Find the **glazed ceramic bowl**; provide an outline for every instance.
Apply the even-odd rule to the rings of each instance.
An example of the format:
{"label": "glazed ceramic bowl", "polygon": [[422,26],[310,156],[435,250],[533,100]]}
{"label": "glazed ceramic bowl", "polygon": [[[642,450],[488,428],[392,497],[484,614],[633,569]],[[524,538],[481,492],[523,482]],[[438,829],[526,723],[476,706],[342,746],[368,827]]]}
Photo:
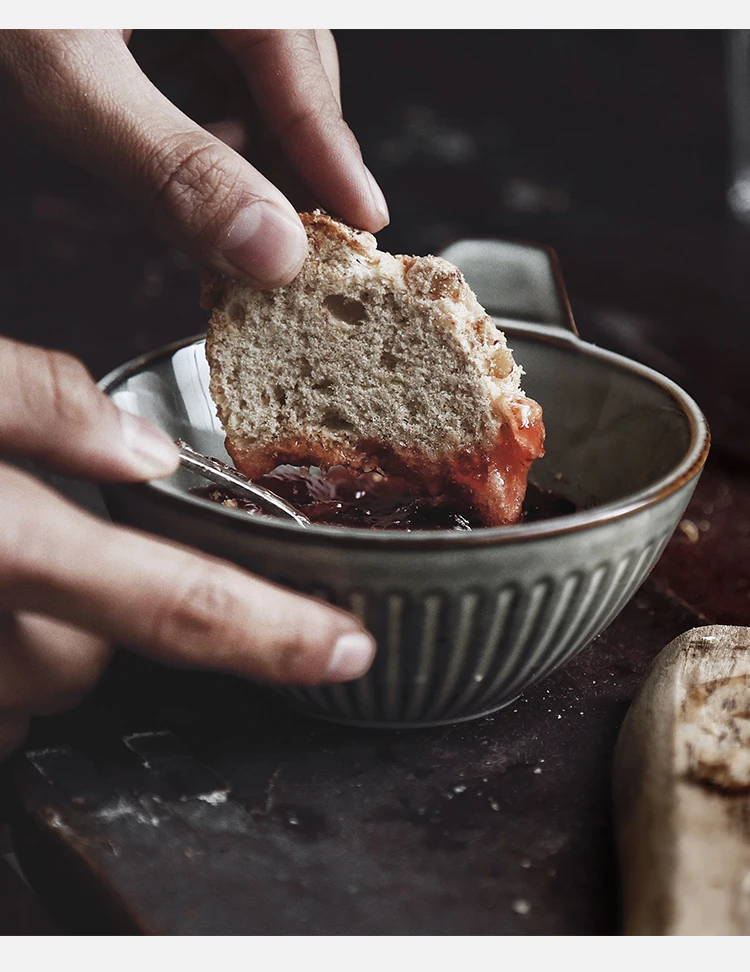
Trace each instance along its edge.
{"label": "glazed ceramic bowl", "polygon": [[[144,484],[107,486],[103,491],[112,519],[191,545],[234,562],[263,577],[325,599],[358,614],[377,638],[378,652],[371,671],[360,680],[330,687],[278,689],[297,708],[326,719],[360,725],[397,726],[435,725],[479,717],[509,703],[524,690],[566,662],[609,624],[648,574],[674,530],[691,495],[707,455],[709,439],[706,423],[695,403],[671,381],[638,364],[583,342],[576,334],[553,255],[544,248],[500,241],[463,241],[444,254],[460,265],[483,303],[496,316],[525,372],[524,389],[542,404],[547,432],[547,455],[533,465],[531,477],[537,484],[563,493],[577,504],[577,512],[551,520],[468,532],[390,532],[317,525],[309,527],[229,510],[188,492],[201,482],[182,469],[166,480]],[[150,353],[112,372],[100,384],[120,406],[148,418],[202,452],[228,461],[210,395],[203,339],[195,338]]]}

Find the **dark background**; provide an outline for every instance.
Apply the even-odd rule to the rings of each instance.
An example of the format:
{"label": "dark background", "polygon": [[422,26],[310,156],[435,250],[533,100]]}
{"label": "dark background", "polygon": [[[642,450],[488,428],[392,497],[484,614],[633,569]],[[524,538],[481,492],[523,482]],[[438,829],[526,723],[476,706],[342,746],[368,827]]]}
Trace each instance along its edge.
{"label": "dark background", "polygon": [[[392,222],[379,236],[382,247],[398,252],[433,253],[458,237],[478,235],[519,237],[550,244],[558,251],[581,335],[654,366],[688,388],[708,415],[714,438],[712,457],[689,514],[699,525],[700,543],[677,533],[650,584],[602,639],[526,698],[529,733],[555,753],[574,752],[570,767],[551,778],[544,805],[533,805],[567,835],[566,856],[544,879],[555,930],[608,933],[616,928],[616,882],[611,843],[609,771],[614,735],[651,654],[700,616],[727,623],[747,622],[750,587],[746,566],[750,554],[749,401],[750,232],[732,217],[725,202],[730,176],[725,34],[718,31],[411,31],[338,31],[345,113],[388,200]],[[137,353],[205,329],[205,316],[198,306],[198,270],[188,258],[150,235],[132,206],[98,181],[6,127],[0,131],[0,333],[74,352],[99,376]],[[205,31],[136,31],[130,47],[156,85],[199,122],[208,122],[249,108],[241,80]],[[3,838],[0,826],[0,932],[47,928],[2,868]],[[551,721],[545,692],[586,707],[585,729]],[[515,931],[537,927],[506,909]],[[513,734],[502,713],[492,732]],[[520,790],[509,795],[526,818]]]}
{"label": "dark background", "polygon": [[[519,236],[547,243],[558,249],[582,335],[648,360],[697,393],[713,422],[731,427],[728,439],[744,440],[747,415],[721,400],[736,389],[744,393],[744,356],[750,346],[747,337],[749,235],[729,215],[725,201],[729,172],[725,31],[534,31],[338,31],[345,114],[389,200],[392,222],[380,235],[381,245],[397,252],[432,253],[460,235]],[[81,356],[97,377],[134,354],[202,329],[206,320],[197,305],[197,274],[189,259],[150,236],[133,207],[92,177],[7,129],[0,132],[0,331],[26,340],[63,347]],[[156,85],[201,123],[247,110],[242,80],[205,31],[135,31],[131,48]],[[703,352],[709,340],[732,349],[732,363],[717,370]]]}

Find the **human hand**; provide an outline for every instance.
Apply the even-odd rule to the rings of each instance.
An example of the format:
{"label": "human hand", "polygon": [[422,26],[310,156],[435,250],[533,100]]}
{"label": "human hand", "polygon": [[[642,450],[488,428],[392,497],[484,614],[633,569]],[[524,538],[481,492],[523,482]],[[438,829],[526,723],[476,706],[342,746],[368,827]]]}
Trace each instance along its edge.
{"label": "human hand", "polygon": [[[370,667],[375,643],[357,620],[335,607],[283,590],[222,561],[100,520],[77,508],[35,478],[8,465],[0,463],[0,759],[20,745],[31,717],[70,708],[96,683],[110,658],[110,641],[122,642],[153,658],[173,665],[208,668],[273,682],[308,684],[352,680]],[[117,408],[94,384],[82,364],[72,357],[0,338],[0,454],[34,457],[55,469],[105,480],[135,481],[167,475],[175,469],[179,458],[172,442],[154,426]]]}
{"label": "human hand", "polygon": [[[57,150],[120,188],[142,209],[154,229],[172,243],[231,276],[245,275],[264,288],[288,283],[300,269],[306,253],[306,235],[293,206],[276,187],[227,143],[192,121],[155,88],[127,50],[131,31],[99,30],[1,30],[0,35],[0,99],[15,118]],[[223,30],[215,35],[240,66],[267,129],[297,174],[324,208],[355,226],[375,232],[389,222],[384,197],[362,160],[358,144],[341,115],[336,47],[330,30]],[[214,131],[239,146],[237,126],[216,125]]]}

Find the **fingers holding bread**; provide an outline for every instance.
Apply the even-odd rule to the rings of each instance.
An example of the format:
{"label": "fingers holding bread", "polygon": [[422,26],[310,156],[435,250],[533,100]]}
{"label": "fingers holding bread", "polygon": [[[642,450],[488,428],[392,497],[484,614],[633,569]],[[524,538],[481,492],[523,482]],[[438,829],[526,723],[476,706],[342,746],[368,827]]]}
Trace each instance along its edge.
{"label": "fingers holding bread", "polygon": [[0,337],[0,443],[0,454],[28,456],[38,459],[57,469],[98,479],[145,479],[168,475],[176,468],[179,458],[174,443],[166,434],[145,420],[121,411],[96,385],[82,362],[68,354],[36,347]]}
{"label": "fingers holding bread", "polygon": [[305,260],[306,237],[296,213],[282,192],[237,152],[183,113],[149,80],[127,48],[122,30],[30,30],[0,32],[0,95],[19,122],[62,153],[116,186],[138,206],[155,230],[169,242],[225,272],[252,280],[256,286],[278,286],[291,280]]}
{"label": "fingers holding bread", "polygon": [[365,165],[357,140],[342,116],[339,89],[338,64],[335,42],[329,30],[223,30],[217,32],[218,37],[240,66],[266,125],[299,178],[311,191],[315,201],[349,222],[366,230],[377,231],[389,222],[388,208],[382,191]]}

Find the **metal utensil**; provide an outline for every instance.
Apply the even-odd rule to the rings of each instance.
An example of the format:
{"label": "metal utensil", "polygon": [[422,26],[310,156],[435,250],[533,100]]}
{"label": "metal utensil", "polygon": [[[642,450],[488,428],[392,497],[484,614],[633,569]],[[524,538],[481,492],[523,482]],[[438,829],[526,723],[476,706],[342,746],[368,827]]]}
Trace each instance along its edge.
{"label": "metal utensil", "polygon": [[182,466],[202,476],[218,486],[227,487],[252,502],[265,512],[281,518],[290,519],[303,526],[309,526],[311,521],[307,517],[269,489],[257,485],[239,472],[217,459],[204,456],[193,449],[182,440],[175,440],[180,454],[180,462]]}

